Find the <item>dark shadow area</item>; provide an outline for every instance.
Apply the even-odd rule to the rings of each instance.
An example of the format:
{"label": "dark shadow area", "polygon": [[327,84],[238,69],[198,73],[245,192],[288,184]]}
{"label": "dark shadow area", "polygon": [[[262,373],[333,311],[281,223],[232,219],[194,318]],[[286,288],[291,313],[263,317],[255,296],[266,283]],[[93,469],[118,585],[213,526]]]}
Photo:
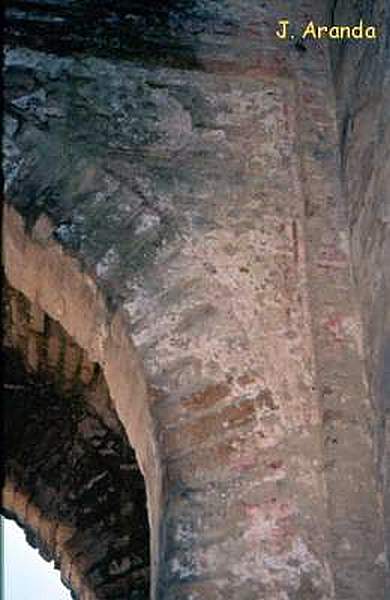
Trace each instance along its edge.
{"label": "dark shadow area", "polygon": [[197,60],[192,49],[193,37],[205,30],[205,9],[197,9],[195,0],[149,0],[145,2],[137,0],[110,0],[103,2],[88,0],[11,0],[7,3],[5,33],[6,42],[12,46],[23,46],[60,55],[71,55],[78,54],[136,60],[141,59],[143,64],[151,62],[194,69]]}
{"label": "dark shadow area", "polygon": [[[5,474],[30,500],[48,520],[73,528],[75,532],[66,545],[88,588],[93,590],[97,598],[110,600],[127,598],[141,600],[149,598],[149,534],[144,480],[131,447],[112,407],[104,377],[98,365],[88,364],[81,350],[68,338],[59,324],[45,316],[43,330],[38,334],[37,353],[40,368],[35,372],[26,365],[26,358],[22,349],[24,343],[27,352],[32,343],[31,332],[27,329],[23,340],[23,329],[7,316],[11,312],[7,307],[11,306],[31,324],[33,311],[27,300],[18,292],[6,290],[6,323],[8,328],[18,329],[16,349],[5,345],[3,373],[4,462]],[[29,531],[27,522],[27,540],[49,559],[51,552],[37,532]]]}

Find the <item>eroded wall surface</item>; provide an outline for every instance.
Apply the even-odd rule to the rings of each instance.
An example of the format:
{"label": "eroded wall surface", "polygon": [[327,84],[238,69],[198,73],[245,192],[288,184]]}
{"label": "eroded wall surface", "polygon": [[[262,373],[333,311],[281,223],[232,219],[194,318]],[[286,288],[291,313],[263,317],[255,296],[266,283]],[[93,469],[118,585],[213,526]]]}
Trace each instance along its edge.
{"label": "eroded wall surface", "polygon": [[[243,1],[206,2],[192,1],[141,6],[137,3],[108,5],[92,19],[88,3],[58,3],[45,21],[42,5],[11,4],[6,61],[6,169],[8,201],[23,217],[28,235],[41,247],[55,242],[77,259],[98,285],[112,311],[125,311],[131,324],[131,336],[143,365],[162,469],[164,491],[156,572],[156,597],[167,599],[254,600],[384,600],[383,502],[377,471],[378,412],[373,408],[369,384],[372,367],[366,368],[361,301],[351,272],[350,230],[340,169],[346,174],[345,144],[340,146],[331,61],[327,43],[307,42],[304,49],[275,38],[276,19],[288,16],[297,29],[311,18],[326,23],[329,7],[310,1],[262,3]],[[339,115],[350,100],[338,89]],[[48,215],[51,225],[42,233],[42,215]],[[32,35],[31,22],[38,23],[41,36]],[[372,178],[382,186],[382,171]]]}
{"label": "eroded wall surface", "polygon": [[354,274],[359,295],[365,332],[365,348],[373,407],[377,412],[378,424],[376,434],[378,481],[385,489],[386,536],[388,549],[390,528],[389,479],[389,415],[390,388],[389,384],[390,354],[390,165],[389,157],[390,137],[389,79],[390,71],[390,7],[386,1],[364,1],[356,5],[341,0],[333,3],[333,18],[335,22],[356,22],[362,17],[366,23],[380,23],[381,35],[375,44],[356,43],[351,46],[331,47],[336,92],[342,167],[341,171],[350,231]]}
{"label": "eroded wall surface", "polygon": [[7,286],[3,295],[4,316],[3,419],[4,462],[6,483],[3,504],[6,516],[13,518],[25,529],[28,541],[34,545],[45,559],[54,560],[60,569],[63,582],[80,598],[147,598],[149,591],[149,536],[146,506],[145,484],[134,454],[112,405],[102,370],[70,339],[60,325],[20,293]]}

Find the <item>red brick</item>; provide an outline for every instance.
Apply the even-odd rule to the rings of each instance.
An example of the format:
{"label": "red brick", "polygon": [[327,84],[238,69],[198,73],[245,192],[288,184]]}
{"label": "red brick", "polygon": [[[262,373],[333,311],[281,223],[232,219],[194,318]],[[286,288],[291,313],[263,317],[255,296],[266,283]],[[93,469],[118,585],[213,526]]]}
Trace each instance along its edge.
{"label": "red brick", "polygon": [[165,452],[169,455],[188,450],[215,438],[239,429],[245,429],[249,424],[255,420],[255,409],[252,399],[236,405],[228,406],[216,413],[200,418],[194,422],[188,423],[182,426],[166,432],[164,438]]}

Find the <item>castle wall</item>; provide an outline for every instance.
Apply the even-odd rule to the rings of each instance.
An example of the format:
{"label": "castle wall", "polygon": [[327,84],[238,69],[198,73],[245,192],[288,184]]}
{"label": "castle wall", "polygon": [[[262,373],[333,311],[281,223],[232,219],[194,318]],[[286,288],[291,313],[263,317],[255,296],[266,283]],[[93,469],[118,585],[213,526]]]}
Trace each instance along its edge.
{"label": "castle wall", "polygon": [[[383,203],[365,200],[362,212],[353,203],[358,195],[347,186],[361,185],[359,161],[348,159],[349,145],[339,133],[345,110],[356,96],[334,80],[334,72],[353,71],[347,56],[314,39],[302,46],[275,36],[277,17],[287,17],[297,29],[311,18],[320,23],[328,20],[328,7],[310,1],[263,3],[236,1],[204,3],[199,0],[144,8],[139,5],[99,14],[88,29],[83,23],[88,15],[64,9],[46,48],[33,37],[20,14],[12,16],[5,70],[9,116],[7,123],[7,193],[10,219],[17,224],[17,243],[11,242],[5,261],[12,284],[54,316],[60,310],[62,325],[102,367],[116,411],[136,451],[146,482],[151,513],[153,594],[157,599],[289,599],[384,600],[383,492],[378,482],[379,412],[372,400],[373,361],[381,336],[369,332],[369,317],[378,324],[382,291],[364,297],[365,281],[374,289],[372,261],[383,269],[385,247],[381,241],[370,254],[360,245],[351,214],[358,214],[360,231]],[[68,300],[90,290],[81,311]],[[361,128],[350,153],[360,156],[359,140],[367,137]],[[385,194],[382,169],[371,180]],[[73,268],[56,276],[56,260]],[[386,225],[371,225],[379,239]],[[50,264],[36,285],[41,264]],[[385,139],[378,150],[384,165]]]}

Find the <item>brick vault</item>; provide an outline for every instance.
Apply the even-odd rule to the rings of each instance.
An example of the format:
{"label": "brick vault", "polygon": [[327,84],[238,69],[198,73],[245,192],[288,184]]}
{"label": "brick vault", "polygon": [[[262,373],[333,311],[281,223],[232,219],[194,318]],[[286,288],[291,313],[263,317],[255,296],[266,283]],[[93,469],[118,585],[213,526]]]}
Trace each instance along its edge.
{"label": "brick vault", "polygon": [[[55,559],[64,582],[79,600],[385,600],[390,594],[388,571],[390,520],[389,455],[390,357],[389,44],[390,8],[386,0],[334,1],[174,0],[142,2],[135,0],[9,0],[6,13],[4,152],[3,268],[4,439],[3,514],[16,520],[45,558]],[[378,27],[379,39],[344,42],[320,40],[280,41],[275,34],[278,20],[285,18],[295,33],[307,22],[353,24],[361,19]]]}

